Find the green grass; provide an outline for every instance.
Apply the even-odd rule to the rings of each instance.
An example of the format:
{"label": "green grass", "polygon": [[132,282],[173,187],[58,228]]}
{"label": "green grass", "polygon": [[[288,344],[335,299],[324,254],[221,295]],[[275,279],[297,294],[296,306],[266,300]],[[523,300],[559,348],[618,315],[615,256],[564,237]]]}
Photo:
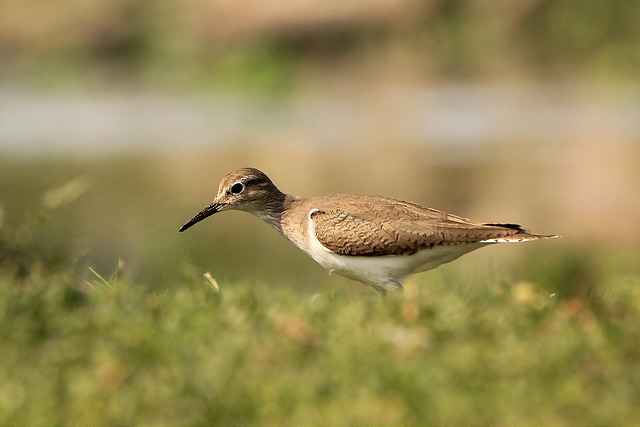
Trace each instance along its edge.
{"label": "green grass", "polygon": [[116,278],[97,277],[83,283],[71,268],[48,269],[35,265],[20,279],[5,268],[0,276],[0,424],[357,424],[519,424],[630,425],[638,421],[638,275],[610,275],[587,294],[567,291],[551,296],[539,283],[510,283],[497,278],[470,287],[453,274],[431,273],[428,284],[413,280],[404,295],[385,298],[334,291],[314,294],[289,284],[247,282],[220,285],[219,292],[208,277],[194,277],[162,290],[139,285],[119,265]]}

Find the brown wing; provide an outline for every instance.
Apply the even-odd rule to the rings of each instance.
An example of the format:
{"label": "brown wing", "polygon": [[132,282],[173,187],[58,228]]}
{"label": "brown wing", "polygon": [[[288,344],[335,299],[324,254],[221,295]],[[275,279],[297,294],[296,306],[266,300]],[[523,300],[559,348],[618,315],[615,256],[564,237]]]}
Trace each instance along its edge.
{"label": "brown wing", "polygon": [[314,210],[311,216],[315,229],[315,235],[321,244],[333,252],[342,255],[376,256],[412,254],[422,249],[439,245],[450,245],[479,242],[487,240],[504,241],[518,241],[549,237],[531,234],[516,224],[497,224],[481,223],[411,203],[384,198],[374,205],[368,206],[358,206],[358,214],[350,213],[346,209]]}

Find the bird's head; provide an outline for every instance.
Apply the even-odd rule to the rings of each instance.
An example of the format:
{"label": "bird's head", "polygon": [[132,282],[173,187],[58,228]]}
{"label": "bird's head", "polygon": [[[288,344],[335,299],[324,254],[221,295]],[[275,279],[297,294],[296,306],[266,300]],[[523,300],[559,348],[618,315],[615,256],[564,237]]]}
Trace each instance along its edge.
{"label": "bird's head", "polygon": [[217,194],[212,202],[198,213],[180,228],[181,233],[187,229],[206,218],[218,212],[225,210],[239,210],[249,212],[261,216],[264,211],[268,210],[271,205],[283,195],[272,182],[266,174],[259,170],[254,168],[242,168],[228,174],[220,182]]}

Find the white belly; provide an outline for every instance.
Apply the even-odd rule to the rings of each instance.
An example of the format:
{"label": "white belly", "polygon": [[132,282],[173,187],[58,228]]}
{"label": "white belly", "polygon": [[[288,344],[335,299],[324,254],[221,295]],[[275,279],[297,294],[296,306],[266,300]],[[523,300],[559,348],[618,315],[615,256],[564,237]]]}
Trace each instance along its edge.
{"label": "white belly", "polygon": [[388,290],[395,290],[401,287],[401,283],[408,275],[436,268],[440,265],[454,260],[466,253],[486,245],[486,243],[480,243],[453,245],[445,245],[424,249],[412,255],[360,256],[339,255],[324,247],[315,237],[313,230],[309,230],[309,247],[307,251],[314,260],[330,271],[362,282],[374,287],[378,287]]}

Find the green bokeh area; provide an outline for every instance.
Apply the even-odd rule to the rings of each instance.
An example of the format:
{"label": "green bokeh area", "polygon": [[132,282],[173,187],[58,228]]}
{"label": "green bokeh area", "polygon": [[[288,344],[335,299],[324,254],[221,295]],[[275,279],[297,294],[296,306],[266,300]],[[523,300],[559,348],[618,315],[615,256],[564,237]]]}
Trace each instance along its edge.
{"label": "green bokeh area", "polygon": [[[406,295],[382,299],[374,295],[356,296],[340,291],[312,294],[287,286],[235,283],[217,290],[195,278],[171,289],[156,292],[123,278],[95,278],[78,287],[70,273],[32,273],[20,281],[4,273],[0,281],[0,417],[3,424],[43,423],[114,424],[202,423],[237,424],[308,424],[320,421],[329,424],[448,424],[632,424],[636,421],[638,396],[638,275],[623,275],[611,265],[599,285],[587,295],[576,289],[551,296],[541,285],[525,282],[513,284],[497,279],[472,288],[454,274],[431,274],[427,288],[420,278],[409,283]],[[546,280],[561,280],[559,272]]]}

